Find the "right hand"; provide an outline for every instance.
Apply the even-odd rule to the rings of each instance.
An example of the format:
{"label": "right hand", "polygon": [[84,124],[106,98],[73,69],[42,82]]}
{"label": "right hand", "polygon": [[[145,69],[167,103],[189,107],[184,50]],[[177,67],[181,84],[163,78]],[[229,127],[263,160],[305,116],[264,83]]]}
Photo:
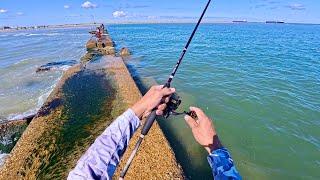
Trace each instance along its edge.
{"label": "right hand", "polygon": [[139,118],[146,117],[150,114],[153,109],[156,108],[156,114],[161,116],[166,108],[166,104],[169,100],[171,94],[175,93],[175,88],[163,88],[163,85],[159,85],[157,86],[152,86],[148,92],[133,106],[131,108]]}
{"label": "right hand", "polygon": [[199,108],[195,107],[190,107],[190,110],[195,112],[198,118],[197,120],[192,118],[191,116],[187,115],[186,114],[184,118],[189,126],[192,130],[193,135],[196,141],[201,145],[207,150],[209,154],[214,150],[218,149],[222,147],[222,145],[220,142],[213,124],[211,119],[207,117],[203,111]]}

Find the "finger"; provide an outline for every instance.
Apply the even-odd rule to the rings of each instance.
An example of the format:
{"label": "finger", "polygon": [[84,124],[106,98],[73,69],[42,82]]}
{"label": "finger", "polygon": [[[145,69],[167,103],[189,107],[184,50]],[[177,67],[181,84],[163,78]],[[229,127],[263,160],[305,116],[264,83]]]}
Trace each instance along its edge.
{"label": "finger", "polygon": [[194,128],[197,127],[198,124],[196,122],[193,118],[188,115],[184,115],[186,116],[184,118],[186,122],[192,130]]}
{"label": "finger", "polygon": [[162,91],[161,92],[162,96],[167,96],[175,92],[175,88],[164,88],[160,90]]}
{"label": "finger", "polygon": [[147,118],[151,113],[151,111],[148,111],[143,114],[143,118]]}
{"label": "finger", "polygon": [[154,89],[159,90],[163,89],[163,85],[156,85],[151,87]]}
{"label": "finger", "polygon": [[160,104],[157,108],[158,110],[162,111],[168,106],[165,104]]}
{"label": "finger", "polygon": [[170,97],[166,97],[164,100],[165,103],[168,103],[170,101]]}
{"label": "finger", "polygon": [[190,110],[195,112],[198,117],[202,117],[207,116],[205,114],[200,108],[196,107],[190,107]]}
{"label": "finger", "polygon": [[163,111],[158,109],[157,111],[156,109],[156,114],[159,116],[163,115]]}

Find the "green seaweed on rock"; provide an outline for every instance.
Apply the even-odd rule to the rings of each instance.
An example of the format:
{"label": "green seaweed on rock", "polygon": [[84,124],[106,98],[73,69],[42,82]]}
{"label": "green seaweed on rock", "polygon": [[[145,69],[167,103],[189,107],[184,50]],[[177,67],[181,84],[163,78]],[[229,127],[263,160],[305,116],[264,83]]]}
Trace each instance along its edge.
{"label": "green seaweed on rock", "polygon": [[115,90],[110,80],[104,72],[86,70],[82,70],[71,77],[66,81],[62,88],[63,107],[61,111],[61,115],[57,117],[57,121],[63,122],[62,126],[55,145],[55,152],[50,155],[49,162],[42,167],[38,176],[39,179],[64,179],[70,169],[74,166],[76,162],[90,145],[99,134],[112,122],[113,118],[111,115],[112,105],[115,95]]}

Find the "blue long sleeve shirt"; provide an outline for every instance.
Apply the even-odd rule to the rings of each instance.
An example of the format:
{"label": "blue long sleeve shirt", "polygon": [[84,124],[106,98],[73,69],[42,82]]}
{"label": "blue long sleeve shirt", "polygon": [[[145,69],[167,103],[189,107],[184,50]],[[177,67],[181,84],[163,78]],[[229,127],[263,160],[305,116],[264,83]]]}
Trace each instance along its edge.
{"label": "blue long sleeve shirt", "polygon": [[[125,151],[128,145],[130,139],[134,133],[138,128],[140,124],[140,120],[131,109],[129,109],[120,116],[109,126],[106,129],[95,141],[77,163],[76,167],[69,173],[68,180],[89,179],[111,179],[121,158]],[[222,148],[212,152],[208,157],[208,161],[213,173],[215,179],[219,180],[222,179],[241,179],[241,178],[234,165],[229,153],[226,148]]]}

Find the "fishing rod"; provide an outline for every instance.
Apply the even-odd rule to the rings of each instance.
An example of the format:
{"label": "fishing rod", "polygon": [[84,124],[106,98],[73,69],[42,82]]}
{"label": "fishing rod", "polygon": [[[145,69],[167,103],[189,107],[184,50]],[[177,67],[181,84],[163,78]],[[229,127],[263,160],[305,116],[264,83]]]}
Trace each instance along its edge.
{"label": "fishing rod", "polygon": [[[141,131],[141,133],[137,142],[124,168],[120,174],[120,176],[119,180],[123,180],[132,162],[132,161],[136,154],[145,136],[148,133],[154,122],[156,117],[156,109],[153,109],[150,115],[148,116],[146,121]],[[174,68],[167,81],[164,85],[163,88],[170,88],[171,84],[172,81],[177,71],[192,40],[196,32],[209,5],[211,1],[212,0],[208,0],[208,1],[195,27],[184,48]],[[174,115],[187,114],[195,118],[196,118],[196,114],[192,111],[180,113],[175,112],[176,108],[177,109],[181,102],[180,97],[175,93],[170,96],[170,99],[164,112],[164,118],[168,118],[170,114]]]}

